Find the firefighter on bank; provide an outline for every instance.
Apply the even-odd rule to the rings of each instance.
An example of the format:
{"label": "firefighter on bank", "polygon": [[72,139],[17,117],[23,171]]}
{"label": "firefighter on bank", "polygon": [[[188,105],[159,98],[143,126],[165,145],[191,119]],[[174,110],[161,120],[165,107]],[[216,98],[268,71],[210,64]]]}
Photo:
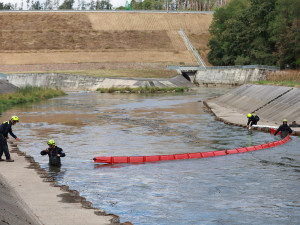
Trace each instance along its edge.
{"label": "firefighter on bank", "polygon": [[47,141],[49,142],[47,143],[49,147],[42,151],[41,152],[40,154],[43,155],[47,155],[48,153],[49,159],[49,164],[52,166],[60,166],[61,164],[61,157],[65,157],[65,152],[64,154],[63,149],[57,146],[56,147],[55,141],[51,139],[51,140]]}
{"label": "firefighter on bank", "polygon": [[250,114],[250,112],[247,116],[248,120],[247,125],[247,129],[249,129],[253,126],[251,125],[257,125],[257,121],[258,122],[260,118],[255,114]]}
{"label": "firefighter on bank", "polygon": [[12,116],[10,120],[8,121],[3,122],[0,126],[0,161],[5,161],[2,157],[3,153],[4,153],[6,158],[6,162],[14,162],[14,160],[12,160],[10,155],[7,143],[8,135],[9,134],[18,141],[20,140],[12,131],[12,126],[19,122],[19,118],[16,116]]}

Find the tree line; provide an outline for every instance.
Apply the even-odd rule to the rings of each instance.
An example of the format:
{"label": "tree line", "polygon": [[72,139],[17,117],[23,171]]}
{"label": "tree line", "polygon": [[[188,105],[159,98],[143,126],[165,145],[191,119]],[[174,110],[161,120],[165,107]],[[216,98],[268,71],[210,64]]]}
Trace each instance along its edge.
{"label": "tree line", "polygon": [[[115,9],[120,10],[179,10],[186,11],[184,10],[197,11],[212,11],[216,9],[225,5],[229,0],[132,0],[124,6],[121,6]],[[113,7],[110,0],[77,0],[76,5],[74,0],[65,0],[61,4],[59,0],[44,0],[46,1],[34,0],[22,0],[21,5],[8,3],[6,4],[0,2],[0,10],[22,10],[26,9],[31,10],[76,10],[111,10]]]}
{"label": "tree line", "polygon": [[210,29],[212,37],[209,42],[210,51],[208,55],[208,59],[211,64],[220,66],[235,65],[247,65],[251,64],[266,65],[276,65],[282,68],[300,68],[300,0],[232,0],[225,6],[216,10]]}
{"label": "tree line", "polygon": [[60,4],[60,0],[47,0],[43,2],[39,0],[26,0],[25,4],[22,0],[21,5],[8,3],[5,4],[1,2],[0,3],[0,10],[25,10],[23,9],[32,10],[111,10],[113,6],[112,5],[109,0],[90,0],[89,2],[85,0],[78,0],[76,8],[75,7],[75,0],[65,0]]}

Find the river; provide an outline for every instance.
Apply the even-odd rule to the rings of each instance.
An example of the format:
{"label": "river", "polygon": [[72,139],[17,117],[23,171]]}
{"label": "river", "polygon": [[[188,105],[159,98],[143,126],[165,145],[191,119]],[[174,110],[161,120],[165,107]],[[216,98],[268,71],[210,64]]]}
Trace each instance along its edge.
{"label": "river", "polygon": [[[14,131],[22,141],[18,145],[21,151],[31,155],[61,184],[67,185],[76,190],[96,207],[120,216],[121,222],[129,221],[135,224],[147,225],[196,224],[300,224],[300,218],[300,168],[299,137],[292,137],[292,141],[277,147],[248,153],[208,158],[138,164],[103,165],[94,163],[92,158],[96,156],[128,156],[186,153],[229,149],[271,142],[279,138],[259,131],[248,131],[244,128],[227,125],[214,119],[214,116],[203,107],[202,100],[226,93],[231,88],[201,88],[194,92],[179,94],[157,94],[147,95],[125,94],[105,94],[84,92],[78,93],[69,93],[65,96],[33,104],[28,104],[8,110],[1,116],[3,121],[15,114],[19,116],[21,122],[14,127]],[[48,139],[54,139],[59,147],[63,148],[67,155],[62,160],[62,166],[57,170],[49,169],[47,156],[41,156],[40,151],[46,148]]]}

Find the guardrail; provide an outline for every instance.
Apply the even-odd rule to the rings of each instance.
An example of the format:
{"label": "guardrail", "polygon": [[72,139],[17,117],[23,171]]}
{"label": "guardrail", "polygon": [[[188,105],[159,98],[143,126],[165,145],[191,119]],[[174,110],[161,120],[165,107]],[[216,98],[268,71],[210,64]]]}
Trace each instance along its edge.
{"label": "guardrail", "polygon": [[281,68],[276,66],[258,65],[246,65],[242,66],[220,66],[204,67],[206,68],[199,66],[168,66],[168,69],[178,69],[182,71],[188,71],[205,70],[212,70],[217,69],[215,70],[233,69],[263,69],[275,71],[279,71],[280,69]]}

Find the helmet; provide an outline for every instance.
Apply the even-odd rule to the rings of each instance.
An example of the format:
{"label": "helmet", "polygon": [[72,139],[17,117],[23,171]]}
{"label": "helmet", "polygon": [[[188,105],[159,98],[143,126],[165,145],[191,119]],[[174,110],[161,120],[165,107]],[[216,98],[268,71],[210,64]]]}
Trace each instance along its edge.
{"label": "helmet", "polygon": [[55,141],[51,139],[51,140],[48,141],[48,145],[55,145]]}
{"label": "helmet", "polygon": [[11,120],[18,122],[19,122],[19,118],[17,116],[13,116],[12,115]]}
{"label": "helmet", "polygon": [[283,119],[283,122],[287,122],[287,119]]}
{"label": "helmet", "polygon": [[249,118],[253,115],[249,113],[247,116]]}

